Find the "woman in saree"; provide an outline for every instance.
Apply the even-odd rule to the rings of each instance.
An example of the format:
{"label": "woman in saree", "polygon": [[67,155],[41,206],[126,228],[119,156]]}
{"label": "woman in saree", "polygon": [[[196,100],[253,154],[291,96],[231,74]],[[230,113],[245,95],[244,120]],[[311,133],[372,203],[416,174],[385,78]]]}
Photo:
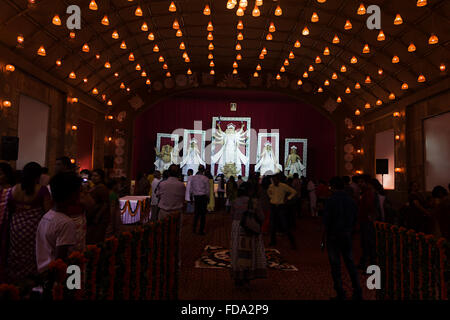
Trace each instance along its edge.
{"label": "woman in saree", "polygon": [[7,197],[12,187],[15,183],[14,171],[9,164],[5,162],[1,162],[0,165],[0,283],[6,281],[5,267],[6,255],[6,251],[7,219],[8,215],[7,206]]}
{"label": "woman in saree", "polygon": [[248,182],[243,182],[239,188],[236,200],[232,203],[231,210],[232,220],[231,243],[231,274],[236,286],[239,287],[245,285],[249,285],[250,280],[267,277],[266,260],[264,244],[262,234],[248,234],[240,224],[244,212],[248,211],[250,202],[252,203],[251,207],[254,208],[257,218],[260,222],[264,221],[264,215],[253,192],[257,188],[252,188]]}
{"label": "woman in saree", "polygon": [[110,219],[111,214],[110,207],[110,202],[109,191],[105,184],[105,172],[100,169],[95,169],[92,174],[92,181],[95,185],[89,193],[94,201],[93,206],[87,210],[87,235],[86,240],[87,244],[96,244],[105,241],[106,232]]}
{"label": "woman in saree", "polygon": [[207,211],[210,212],[214,212],[215,208],[215,199],[214,184],[214,180],[212,174],[209,172],[207,172],[206,175],[208,178],[209,179],[210,191],[209,201],[207,207]]}
{"label": "woman in saree", "polygon": [[22,182],[14,186],[9,193],[7,202],[8,210],[8,238],[7,242],[8,250],[6,266],[8,281],[13,282],[19,282],[33,276],[37,275],[36,256],[36,233],[38,225],[43,215],[52,208],[52,204],[50,195],[48,188],[39,184],[42,168],[38,163],[30,162],[24,166],[22,174]]}

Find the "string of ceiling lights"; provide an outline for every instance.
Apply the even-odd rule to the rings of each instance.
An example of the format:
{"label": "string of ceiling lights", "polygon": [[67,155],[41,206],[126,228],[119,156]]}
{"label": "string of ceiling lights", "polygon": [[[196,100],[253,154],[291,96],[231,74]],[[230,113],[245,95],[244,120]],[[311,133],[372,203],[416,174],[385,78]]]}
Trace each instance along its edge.
{"label": "string of ceiling lights", "polygon": [[[332,70],[331,79],[326,78],[322,85],[318,86],[317,92],[323,92],[325,87],[331,87],[333,80],[337,80],[339,71],[343,77],[349,66],[357,65],[361,62],[359,56],[353,55],[347,63],[343,62],[338,70]],[[306,80],[315,69],[314,64],[319,65],[323,60],[325,56],[330,56],[332,52],[331,47],[340,43],[339,37],[336,33],[330,42],[331,46],[325,46],[322,55],[317,55],[308,68],[304,70],[302,77]],[[242,48],[244,39],[242,18],[237,25],[236,58],[233,64],[233,74],[237,74],[238,61],[242,59]],[[147,86],[151,84],[149,75],[142,65],[136,61],[133,51],[123,38],[119,47],[130,52],[128,58],[131,63],[136,62],[135,68],[146,81]],[[207,28],[208,51],[208,58],[211,69],[210,74],[214,75],[214,37],[213,33],[214,27],[210,18]],[[351,87],[359,91],[363,82],[366,86],[373,83],[376,76],[367,74],[364,81],[358,81],[351,85],[347,85],[343,93],[336,98],[337,103],[342,102],[342,96],[353,94]],[[249,1],[227,0],[226,7],[231,10],[236,9],[236,14],[240,19],[244,16],[246,11],[250,6]],[[295,58],[295,49],[299,49],[302,45],[297,38],[287,57],[283,58],[276,79],[281,79],[280,73],[284,73],[290,64],[290,60]],[[179,21],[176,17],[172,26],[181,41],[179,47],[183,52],[182,57],[187,64],[190,60]],[[154,41],[153,52],[157,54],[160,50],[155,34],[149,27],[146,21],[142,21],[141,31],[148,33],[147,37],[149,41]],[[314,28],[314,24],[319,22],[320,10],[314,10],[311,16],[311,27],[306,24],[302,31],[302,36],[307,37],[310,32],[309,28]],[[261,13],[261,6],[265,3],[261,0],[255,0],[251,13],[252,17],[259,17]],[[167,77],[171,77],[166,56],[160,55],[158,60],[161,64],[163,71]],[[271,20],[265,40],[271,42],[276,31],[276,26]],[[427,42],[431,46],[439,43],[438,34],[431,33]],[[393,21],[393,25],[402,25],[404,21],[400,13],[396,13]],[[140,17],[145,15],[138,1],[134,9],[135,16]],[[362,2],[356,9],[356,14],[361,16],[366,14],[366,8]],[[275,16],[283,15],[282,2],[278,2],[274,11]],[[343,27],[345,33],[353,29],[351,19],[347,19]],[[207,16],[211,16],[211,2],[207,2],[202,13]],[[387,36],[383,30],[378,30],[377,42],[385,41]],[[417,46],[412,40],[406,48],[409,53],[416,52]],[[39,56],[46,56],[46,49],[42,43],[36,51]],[[18,34],[17,39],[17,46],[23,47],[25,40],[23,34]],[[60,15],[54,15],[51,20],[54,25],[62,25]],[[97,12],[99,8],[95,0],[90,0],[89,9]],[[422,72],[417,75],[417,83],[427,82],[427,78]],[[105,14],[100,21],[102,25],[110,26],[109,17]],[[371,53],[370,45],[365,43],[362,49],[362,55]],[[177,6],[173,0],[169,6],[169,12],[177,13]],[[113,62],[107,59],[103,65],[105,69],[112,70]],[[427,7],[427,0],[417,0],[416,7]],[[394,54],[391,60],[392,64],[400,63],[400,55]],[[92,51],[87,42],[82,46],[81,51],[85,53]],[[258,59],[262,61],[267,53],[267,48],[263,47]],[[409,83],[405,81],[401,83],[401,91],[409,90]],[[122,81],[119,88],[130,92],[131,88]],[[113,39],[120,40],[120,36],[117,30],[114,30],[111,35]],[[262,68],[259,62],[253,76],[258,77]],[[76,71],[71,71],[67,77],[72,80],[77,78]],[[387,99],[391,101],[396,99],[394,92],[389,92]],[[102,98],[108,105],[112,105],[111,99],[107,100],[106,94],[102,94]],[[382,98],[377,98],[375,103],[378,107],[384,103]],[[438,66],[441,72],[446,71],[446,66],[443,62]],[[95,87],[91,90],[93,95],[99,95],[99,89]],[[384,70],[380,67],[377,72],[379,77],[383,75]],[[62,59],[56,59],[56,66],[61,67]],[[368,109],[372,107],[370,103],[366,102],[363,109]],[[36,0],[28,0],[29,4],[38,5]],[[320,4],[326,4],[326,0],[315,0]],[[70,38],[75,38],[75,33],[70,31]],[[100,54],[96,54],[95,58],[100,61]],[[302,85],[302,80],[299,76],[298,85]],[[115,71],[114,76],[119,79],[119,74]],[[192,70],[188,68],[187,73],[192,75]],[[88,79],[84,77],[83,82],[87,83]],[[136,0],[125,0],[133,3]]]}

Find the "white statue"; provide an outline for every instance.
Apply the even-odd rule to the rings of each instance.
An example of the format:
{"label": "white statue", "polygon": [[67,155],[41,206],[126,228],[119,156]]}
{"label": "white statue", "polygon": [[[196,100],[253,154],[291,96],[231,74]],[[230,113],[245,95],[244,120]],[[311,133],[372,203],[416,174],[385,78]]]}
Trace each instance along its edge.
{"label": "white statue", "polygon": [[265,144],[263,151],[262,151],[258,162],[255,167],[255,172],[260,172],[262,176],[275,174],[281,171],[282,170],[282,166],[280,165],[278,160],[275,155],[271,143],[267,141]]}
{"label": "white statue", "polygon": [[204,166],[206,165],[205,161],[203,160],[199,149],[197,140],[195,138],[191,139],[189,149],[186,156],[180,164],[180,166],[183,170],[183,174],[186,175],[188,170],[192,169],[195,175],[197,172],[200,164]]}
{"label": "white statue", "polygon": [[288,176],[291,176],[297,173],[301,176],[305,174],[302,174],[306,167],[302,164],[300,156],[297,153],[297,147],[293,145],[290,149],[290,154],[289,154],[285,165],[285,169]]}
{"label": "white statue", "polygon": [[217,153],[212,156],[212,163],[216,163],[219,165],[218,170],[218,174],[224,173],[224,166],[235,168],[235,175],[240,175],[242,170],[241,169],[242,164],[247,164],[249,160],[248,156],[244,155],[240,150],[240,146],[246,146],[248,131],[244,131],[244,126],[243,124],[239,130],[236,130],[234,125],[231,122],[224,133],[221,128],[219,122],[217,125],[218,130],[215,133],[215,144],[219,144],[223,146]]}
{"label": "white statue", "polygon": [[169,168],[171,164],[178,164],[177,158],[178,160],[177,150],[179,149],[173,147],[169,145],[165,145],[161,147],[161,151],[160,152],[155,148],[156,155],[155,168],[157,170],[161,172],[165,171]]}

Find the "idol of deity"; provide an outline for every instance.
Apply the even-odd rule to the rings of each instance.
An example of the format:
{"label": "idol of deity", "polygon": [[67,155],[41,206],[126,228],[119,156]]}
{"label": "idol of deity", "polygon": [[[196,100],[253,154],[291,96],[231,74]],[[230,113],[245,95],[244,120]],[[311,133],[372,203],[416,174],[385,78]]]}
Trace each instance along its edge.
{"label": "idol of deity", "polygon": [[255,171],[260,173],[262,176],[275,174],[281,171],[282,170],[282,166],[280,165],[278,160],[275,156],[271,143],[267,141],[261,154],[258,162],[255,167]]}
{"label": "idol of deity", "polygon": [[180,166],[183,170],[183,174],[186,175],[188,170],[192,169],[195,175],[197,172],[200,164],[204,166],[206,165],[205,161],[202,158],[201,153],[198,147],[198,143],[196,139],[194,138],[190,141],[190,145],[186,156],[180,164]]}
{"label": "idol of deity", "polygon": [[163,145],[160,152],[155,148],[156,155],[155,168],[157,170],[161,172],[162,172],[168,169],[171,164],[177,164],[177,157],[178,159],[176,152],[177,149],[169,145]]}
{"label": "idol of deity", "polygon": [[290,153],[286,162],[285,167],[286,172],[288,176],[291,176],[297,173],[301,176],[305,174],[302,174],[306,167],[302,164],[300,156],[297,153],[297,147],[293,145],[290,149]]}
{"label": "idol of deity", "polygon": [[229,123],[225,132],[220,128],[220,121],[217,125],[217,130],[214,136],[215,139],[214,144],[223,146],[217,153],[212,156],[212,162],[218,164],[218,174],[224,173],[225,166],[229,167],[234,164],[236,170],[235,175],[241,175],[241,164],[247,164],[249,160],[247,156],[241,152],[240,147],[246,145],[248,130],[244,131],[244,125],[242,124],[241,128],[237,130],[234,124]]}

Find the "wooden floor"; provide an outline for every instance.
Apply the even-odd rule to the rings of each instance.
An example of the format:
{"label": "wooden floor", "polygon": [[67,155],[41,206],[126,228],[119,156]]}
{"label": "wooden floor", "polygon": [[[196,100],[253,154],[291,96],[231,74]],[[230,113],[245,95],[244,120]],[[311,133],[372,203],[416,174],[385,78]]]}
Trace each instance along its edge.
{"label": "wooden floor", "polygon": [[[300,271],[280,271],[268,269],[268,279],[254,280],[251,284],[251,290],[234,288],[229,271],[224,269],[205,269],[195,268],[195,262],[201,255],[206,245],[216,245],[230,248],[231,219],[229,215],[222,211],[221,212],[208,214],[206,222],[206,235],[202,236],[192,233],[193,214],[184,214],[181,238],[181,265],[179,295],[179,300],[320,300],[326,300],[335,295],[326,252],[320,251],[321,233],[321,223],[320,218],[305,217],[297,220],[294,233],[298,244],[297,251],[291,250],[286,236],[279,236],[276,248],[287,262],[296,266]],[[375,292],[366,289],[366,276],[361,273],[361,283],[364,290],[364,299],[371,300],[375,298]],[[351,284],[346,270],[343,265],[344,287],[348,295],[352,293]],[[355,261],[359,262],[359,239],[354,240],[354,251]],[[269,242],[268,235],[265,235],[265,245]]]}

